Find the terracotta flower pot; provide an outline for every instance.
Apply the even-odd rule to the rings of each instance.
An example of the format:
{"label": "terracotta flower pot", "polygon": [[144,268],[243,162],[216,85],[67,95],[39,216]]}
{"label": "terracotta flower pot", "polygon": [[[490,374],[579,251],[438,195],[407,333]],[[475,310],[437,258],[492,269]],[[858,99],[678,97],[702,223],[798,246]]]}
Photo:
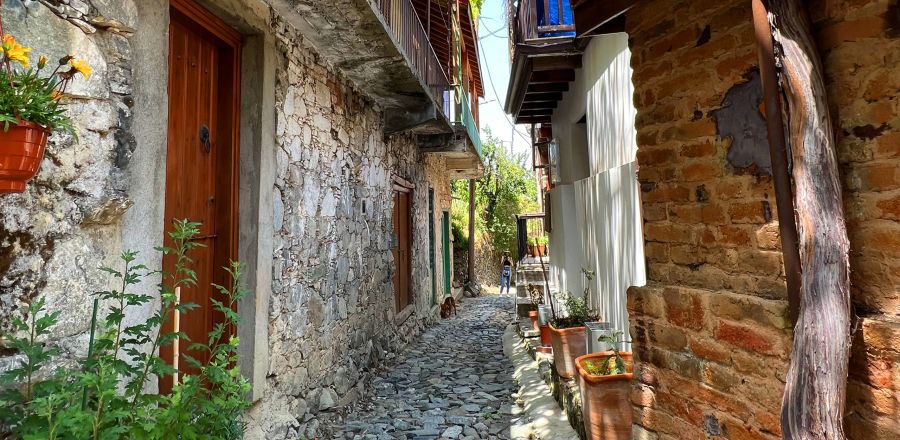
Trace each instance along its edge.
{"label": "terracotta flower pot", "polygon": [[551,343],[554,355],[554,364],[560,377],[570,379],[577,376],[575,361],[579,356],[586,354],[585,326],[571,328],[557,329],[550,324],[549,328]]}
{"label": "terracotta flower pot", "polygon": [[551,346],[552,343],[551,340],[549,325],[539,326],[540,334],[540,340],[542,346]]}
{"label": "terracotta flower pot", "polygon": [[534,331],[539,332],[540,328],[538,322],[538,310],[528,311],[528,315],[532,323],[532,327]]}
{"label": "terracotta flower pot", "polygon": [[630,397],[633,374],[632,369],[632,352],[620,352],[620,356],[625,360],[627,373],[607,376],[589,374],[584,366],[586,361],[603,361],[614,353],[611,351],[580,356],[576,361],[579,377],[579,385],[581,396],[584,425],[587,439],[598,440],[631,440],[632,414]]}
{"label": "terracotta flower pot", "polygon": [[4,132],[0,126],[0,194],[23,192],[26,184],[37,172],[44,154],[49,131],[35,124],[28,122],[22,122],[16,125],[10,125],[8,131]]}

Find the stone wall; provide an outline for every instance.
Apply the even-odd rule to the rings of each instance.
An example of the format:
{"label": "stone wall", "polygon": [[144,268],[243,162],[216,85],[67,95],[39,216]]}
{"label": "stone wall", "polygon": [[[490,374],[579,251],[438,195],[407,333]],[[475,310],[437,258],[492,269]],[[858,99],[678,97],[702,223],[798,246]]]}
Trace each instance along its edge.
{"label": "stone wall", "polygon": [[[633,58],[637,134],[649,285],[629,290],[629,310],[638,369],[633,397],[636,438],[668,439],[709,437],[780,439],[779,413],[784,380],[792,342],[779,237],[763,115],[757,110],[761,91],[749,1],[646,1],[628,12],[627,26]],[[897,196],[900,185],[897,156],[900,140],[890,132],[896,124],[898,85],[897,1],[810,1],[826,72],[844,176],[845,204],[852,247],[851,258],[853,301],[862,319],[854,344],[846,423],[849,438],[891,438],[900,435],[895,413],[900,401],[900,353],[890,343],[900,335],[898,291],[898,233]]]}
{"label": "stone wall", "polygon": [[[267,381],[269,391],[251,413],[255,421],[250,438],[315,437],[318,424],[312,415],[346,403],[365,393],[370,373],[392,353],[400,349],[433,318],[428,250],[428,186],[435,187],[436,213],[449,206],[449,183],[439,159],[419,154],[413,136],[383,136],[381,114],[324,64],[289,24],[276,20],[279,49],[286,57],[286,67],[277,73],[277,172],[275,193],[275,242],[273,292],[270,309],[270,363]],[[415,184],[412,201],[412,285],[414,312],[403,323],[395,322],[393,283],[394,262],[391,254],[393,175]]]}
{"label": "stone wall", "polygon": [[[121,217],[133,203],[128,199],[123,167],[128,165],[135,143],[130,127],[133,96],[131,37],[137,20],[136,8],[131,1],[107,2],[46,2],[50,7],[36,1],[6,0],[2,9],[5,31],[16,36],[19,41],[33,48],[32,55],[45,54],[54,61],[70,53],[87,60],[95,70],[89,81],[78,78],[72,83],[66,99],[77,135],[55,134],[51,137],[40,172],[23,193],[1,196],[0,205],[0,333],[9,330],[11,317],[39,293],[48,299],[48,310],[64,310],[58,326],[52,329],[52,336],[68,354],[82,353],[87,342],[92,292],[107,288],[107,278],[96,269],[102,265],[113,265],[120,250]],[[4,357],[0,350],[0,371],[13,357]]]}
{"label": "stone wall", "polygon": [[[260,206],[261,215],[272,219],[274,234],[257,238],[272,243],[272,265],[272,273],[257,277],[272,285],[268,309],[262,312],[262,327],[268,334],[267,361],[259,400],[250,411],[248,438],[314,438],[320,413],[348,403],[365,393],[373,370],[389,360],[424,327],[436,319],[429,256],[428,222],[435,224],[436,282],[439,293],[442,286],[440,212],[450,207],[450,181],[441,157],[421,154],[412,135],[385,135],[382,110],[326,62],[289,20],[260,0],[215,0],[212,8],[240,30],[274,45],[274,95],[261,113],[272,113],[276,133],[262,133],[274,139],[274,187],[259,188],[259,200],[274,200],[270,206]],[[133,223],[156,225],[152,229],[125,225],[130,211],[158,212],[135,203],[162,207],[164,194],[134,176],[146,170],[164,169],[166,116],[134,102],[131,72],[165,77],[167,57],[138,59],[131,51],[142,31],[164,41],[168,2],[155,0],[137,6],[132,1],[80,0],[40,1],[6,0],[3,11],[4,24],[21,41],[56,60],[70,51],[89,60],[95,70],[90,80],[73,83],[70,109],[79,139],[55,134],[40,171],[24,194],[3,196],[0,206],[0,333],[9,327],[10,318],[38,294],[48,299],[50,310],[67,310],[49,342],[63,347],[70,357],[84,354],[90,317],[91,292],[109,288],[98,266],[113,265],[120,251],[161,236],[162,216]],[[395,175],[415,185],[412,191],[412,306],[405,314],[394,310],[392,239],[392,194]],[[148,127],[132,127],[132,116],[163,121],[161,143],[136,134]],[[428,219],[428,188],[434,189],[435,217]],[[0,350],[0,371],[17,355]],[[161,151],[162,163],[131,160],[152,155]],[[256,81],[266,81],[265,72],[253,72]],[[150,266],[158,265],[149,254],[141,254]],[[249,326],[259,317],[244,316]]]}

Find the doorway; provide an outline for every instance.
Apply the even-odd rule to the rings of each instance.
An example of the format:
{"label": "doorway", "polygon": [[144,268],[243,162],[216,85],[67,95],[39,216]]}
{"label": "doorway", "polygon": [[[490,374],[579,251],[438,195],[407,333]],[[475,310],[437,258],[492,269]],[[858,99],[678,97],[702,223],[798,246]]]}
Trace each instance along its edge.
{"label": "doorway", "polygon": [[442,252],[443,274],[443,284],[444,296],[451,295],[451,257],[450,253],[451,249],[450,242],[450,213],[447,211],[442,211]]}
{"label": "doorway", "polygon": [[[182,331],[193,341],[206,341],[208,332],[225,318],[213,310],[212,299],[225,300],[210,284],[230,285],[230,280],[223,268],[237,259],[238,169],[239,84],[241,35],[191,0],[171,0],[169,35],[168,133],[166,166],[165,231],[170,231],[174,219],[185,219],[201,223],[199,234],[192,239],[202,246],[191,251],[192,267],[196,273],[196,284],[180,288],[180,301],[194,303],[201,306],[177,320],[169,319],[163,331]],[[208,359],[208,352],[186,350],[189,342],[161,347],[161,357],[182,372],[195,373],[182,359],[187,354],[204,364]],[[160,377],[160,393],[168,393],[177,377]],[[163,271],[173,273],[175,266],[175,256],[169,255],[163,258]],[[165,246],[174,246],[167,233],[164,240]],[[228,328],[225,338],[236,330]]]}
{"label": "doorway", "polygon": [[393,196],[393,212],[392,216],[394,237],[392,251],[396,267],[394,275],[395,311],[397,315],[412,303],[410,292],[411,270],[411,239],[410,228],[411,212],[410,207],[411,187],[395,182]]}

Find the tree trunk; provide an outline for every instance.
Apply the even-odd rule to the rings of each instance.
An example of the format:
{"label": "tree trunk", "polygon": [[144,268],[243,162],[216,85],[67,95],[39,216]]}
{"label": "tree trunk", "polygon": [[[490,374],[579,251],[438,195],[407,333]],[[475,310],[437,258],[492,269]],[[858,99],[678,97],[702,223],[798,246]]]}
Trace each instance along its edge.
{"label": "tree trunk", "polygon": [[842,194],[833,130],[827,104],[827,96],[817,49],[812,39],[810,24],[800,0],[770,0],[770,17],[780,68],[780,76],[787,106],[790,147],[792,151],[796,210],[802,272],[801,301],[800,313],[794,330],[794,341],[782,404],[781,423],[784,438],[790,440],[823,439],[845,439],[842,421],[844,409],[851,337],[849,287],[848,241],[843,213]]}

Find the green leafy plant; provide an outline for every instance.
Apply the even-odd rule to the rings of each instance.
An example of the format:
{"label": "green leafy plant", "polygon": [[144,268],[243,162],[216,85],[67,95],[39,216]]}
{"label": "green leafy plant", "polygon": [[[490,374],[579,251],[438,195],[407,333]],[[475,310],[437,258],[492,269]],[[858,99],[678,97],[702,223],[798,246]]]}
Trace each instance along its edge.
{"label": "green leafy plant", "polygon": [[497,412],[491,411],[489,410],[483,413],[483,418],[486,420],[492,420],[499,419],[499,413]]}
{"label": "green leafy plant", "polygon": [[72,56],[68,55],[60,59],[54,70],[45,76],[44,72],[48,62],[45,56],[40,56],[35,70],[31,68],[29,57],[31,49],[20,45],[12,35],[2,35],[0,47],[0,121],[5,132],[11,125],[27,122],[36,124],[50,131],[60,130],[74,135],[70,119],[63,110],[61,100],[65,95],[68,86],[78,73],[86,79],[93,71],[86,61],[76,59]]}
{"label": "green leafy plant", "polygon": [[631,367],[630,362],[625,360],[620,354],[619,347],[623,341],[622,339],[623,331],[617,331],[612,334],[599,337],[598,341],[607,343],[612,347],[611,350],[613,354],[605,358],[598,362],[589,360],[584,362],[584,366],[587,372],[592,375],[609,375],[626,374]]}
{"label": "green leafy plant", "polygon": [[[45,348],[44,340],[60,313],[45,313],[43,299],[36,300],[27,308],[28,320],[16,319],[13,326],[22,337],[9,336],[10,346],[24,357],[18,366],[0,376],[0,424],[10,428],[14,439],[239,439],[245,428],[241,418],[249,403],[246,398],[250,385],[240,374],[237,355],[238,339],[227,334],[227,329],[236,325],[239,319],[233,307],[246,293],[240,288],[241,266],[235,261],[226,269],[231,279],[229,286],[213,285],[224,300],[211,299],[214,308],[224,319],[209,332],[206,341],[190,341],[185,333],[162,331],[176,313],[187,314],[199,306],[178,300],[177,289],[195,286],[198,280],[188,253],[201,245],[191,239],[199,233],[199,223],[176,221],[170,236],[175,246],[157,249],[175,260],[173,273],[163,273],[135,263],[137,254],[128,250],[121,255],[122,270],[106,268],[101,269],[117,280],[117,289],[96,293],[88,354],[79,368],[58,368],[47,375],[47,370],[59,351]],[[194,371],[181,371],[169,395],[146,393],[146,384],[158,377],[172,376],[177,371],[157,354],[160,349],[171,345],[177,340],[189,343],[188,353],[204,353],[205,362],[187,354],[180,355]],[[145,306],[156,298],[161,308],[144,322],[127,326],[124,319],[129,308]],[[150,276],[161,276],[157,298],[133,292],[133,288]],[[96,318],[102,301],[108,311],[102,319]]]}
{"label": "green leafy plant", "polygon": [[549,243],[549,239],[546,235],[543,235],[536,237],[536,245],[541,246],[545,246]]}
{"label": "green leafy plant", "polygon": [[551,322],[552,326],[558,329],[578,327],[583,326],[585,322],[593,322],[599,320],[599,314],[588,306],[584,298],[575,297],[570,294],[566,299],[566,309],[569,315],[565,317],[555,317]]}

